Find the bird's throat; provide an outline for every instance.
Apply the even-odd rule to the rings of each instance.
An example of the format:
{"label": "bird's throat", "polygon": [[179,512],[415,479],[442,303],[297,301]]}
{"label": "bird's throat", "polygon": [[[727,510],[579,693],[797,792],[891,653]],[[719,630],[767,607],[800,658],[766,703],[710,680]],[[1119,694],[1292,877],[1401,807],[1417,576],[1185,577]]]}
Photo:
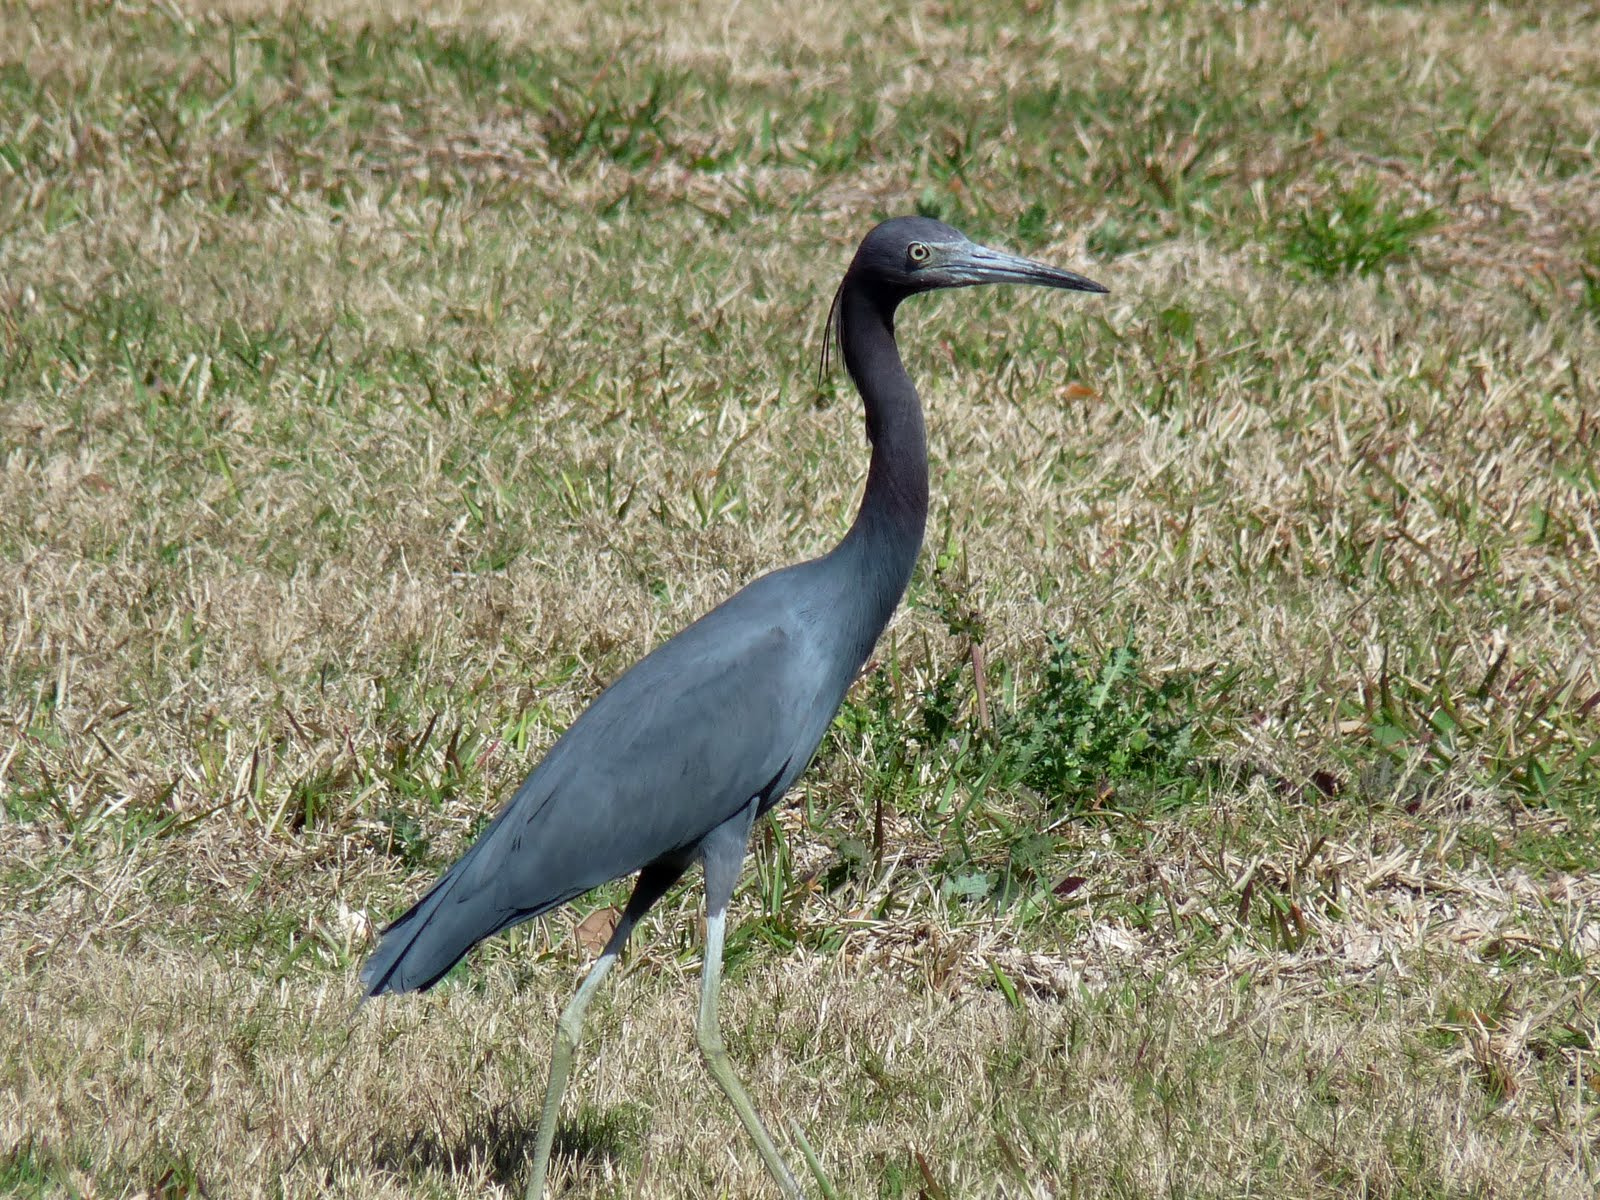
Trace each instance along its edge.
{"label": "bird's throat", "polygon": [[928,464],[925,425],[920,401],[900,358],[894,335],[894,297],[879,296],[848,277],[840,294],[839,339],[844,362],[861,395],[872,452],[865,492],[856,519],[838,551],[856,558],[861,578],[868,581],[868,622],[875,625],[870,636],[874,642],[906,591],[923,538],[929,503]]}

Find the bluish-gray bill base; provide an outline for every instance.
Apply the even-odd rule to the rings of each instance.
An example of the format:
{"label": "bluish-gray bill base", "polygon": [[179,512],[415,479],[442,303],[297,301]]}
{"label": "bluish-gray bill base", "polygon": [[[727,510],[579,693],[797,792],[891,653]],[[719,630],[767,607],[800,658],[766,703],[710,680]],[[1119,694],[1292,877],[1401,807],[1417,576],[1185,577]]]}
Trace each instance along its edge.
{"label": "bluish-gray bill base", "polygon": [[806,766],[907,588],[922,541],[928,508],[928,461],[922,408],[894,341],[894,316],[901,301],[920,292],[990,283],[1019,283],[1089,292],[1107,290],[1082,276],[975,244],[950,226],[929,218],[903,217],[881,223],[863,239],[834,298],[828,325],[863,401],[872,457],[858,515],[843,540],[826,555],[760,577],[623,673],[560,737],[474,844],[384,935],[360,974],[369,995],[427,989],[481,940],[577,898],[599,885],[638,872],[634,891],[608,944],[559,1018],[527,1196],[541,1200],[560,1106],[585,1007],[617,960],[636,923],[697,859],[705,866],[707,932],[697,1030],[700,1051],[785,1198],[803,1195],[737,1077],[722,1042],[717,1014],[727,910],[754,822],[780,800]]}

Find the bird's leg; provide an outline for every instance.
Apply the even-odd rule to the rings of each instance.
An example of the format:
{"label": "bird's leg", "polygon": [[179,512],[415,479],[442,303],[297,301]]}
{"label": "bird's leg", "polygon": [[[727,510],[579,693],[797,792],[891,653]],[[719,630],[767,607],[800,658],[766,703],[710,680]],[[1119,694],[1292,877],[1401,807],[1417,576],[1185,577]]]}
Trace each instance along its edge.
{"label": "bird's leg", "polygon": [[[544,1183],[562,1099],[576,1045],[580,1036],[583,1011],[617,959],[620,949],[609,944],[562,1012],[558,1022],[551,1054],[548,1083],[538,1132],[537,1147],[524,1200],[543,1200]],[[619,922],[618,933],[623,930]]]}
{"label": "bird's leg", "polygon": [[725,910],[707,913],[706,959],[703,972],[698,1027],[698,1041],[708,1069],[719,1085],[752,1139],[766,1167],[788,1200],[800,1200],[803,1195],[789,1169],[778,1152],[770,1136],[733,1069],[721,1036],[717,1012],[725,928]]}
{"label": "bird's leg", "polygon": [[768,1170],[787,1200],[803,1200],[803,1195],[733,1069],[720,1032],[718,1009],[726,926],[726,909],[743,860],[748,835],[757,804],[753,801],[745,810],[713,831],[702,843],[707,889],[707,929],[697,1030],[698,1044],[708,1068],[748,1132]]}
{"label": "bird's leg", "polygon": [[524,1200],[543,1200],[544,1186],[561,1104],[575,1049],[580,1038],[584,1010],[619,957],[636,923],[682,874],[687,864],[680,861],[658,862],[643,868],[625,910],[601,955],[559,1017],[551,1054],[549,1077],[538,1132],[536,1149]]}

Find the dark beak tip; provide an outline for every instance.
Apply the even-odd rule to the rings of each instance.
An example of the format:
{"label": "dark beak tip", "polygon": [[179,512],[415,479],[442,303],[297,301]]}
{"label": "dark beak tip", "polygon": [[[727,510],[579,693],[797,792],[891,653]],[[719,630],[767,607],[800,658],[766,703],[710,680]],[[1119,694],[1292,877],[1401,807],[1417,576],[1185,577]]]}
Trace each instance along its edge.
{"label": "dark beak tip", "polygon": [[1110,289],[1104,285],[1081,276],[1076,276],[1069,282],[1055,285],[1068,289],[1090,294],[1108,294]]}

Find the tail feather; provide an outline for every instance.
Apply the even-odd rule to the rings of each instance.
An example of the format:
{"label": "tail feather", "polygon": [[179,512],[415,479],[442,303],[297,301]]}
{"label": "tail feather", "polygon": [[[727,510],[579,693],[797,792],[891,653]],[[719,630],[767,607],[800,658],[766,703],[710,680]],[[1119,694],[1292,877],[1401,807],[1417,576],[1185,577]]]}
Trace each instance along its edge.
{"label": "tail feather", "polygon": [[570,897],[560,897],[528,909],[490,910],[491,897],[482,890],[457,893],[471,855],[470,851],[418,901],[384,930],[379,943],[359,974],[369,997],[388,992],[420,991],[431,987],[479,942],[504,929],[549,910]]}
{"label": "tail feather", "polygon": [[379,944],[362,969],[360,977],[369,995],[425,989],[442,977],[476,943],[478,932],[475,927],[466,938],[459,921],[451,921],[451,909],[459,906],[446,904],[455,880],[447,875],[410,909],[385,929]]}

